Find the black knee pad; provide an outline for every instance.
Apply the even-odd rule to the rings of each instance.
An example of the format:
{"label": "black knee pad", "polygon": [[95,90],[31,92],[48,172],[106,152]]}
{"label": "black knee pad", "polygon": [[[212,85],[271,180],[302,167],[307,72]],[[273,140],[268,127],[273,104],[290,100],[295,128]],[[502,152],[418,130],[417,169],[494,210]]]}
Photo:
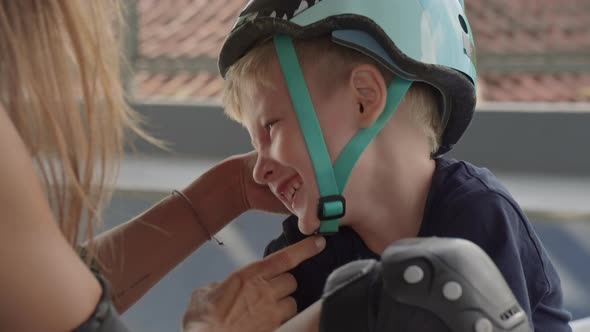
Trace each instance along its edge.
{"label": "black knee pad", "polygon": [[101,275],[95,274],[102,287],[103,293],[95,310],[90,318],[80,326],[73,331],[75,332],[130,332],[124,325],[111,300],[110,293],[110,287],[107,281]]}
{"label": "black knee pad", "polygon": [[528,318],[516,300],[500,272],[488,256],[476,245],[466,240],[434,238],[399,240],[384,252],[381,262],[370,260],[353,262],[338,269],[331,274],[326,284],[319,331],[412,331],[461,332],[465,331],[482,332],[531,332]]}

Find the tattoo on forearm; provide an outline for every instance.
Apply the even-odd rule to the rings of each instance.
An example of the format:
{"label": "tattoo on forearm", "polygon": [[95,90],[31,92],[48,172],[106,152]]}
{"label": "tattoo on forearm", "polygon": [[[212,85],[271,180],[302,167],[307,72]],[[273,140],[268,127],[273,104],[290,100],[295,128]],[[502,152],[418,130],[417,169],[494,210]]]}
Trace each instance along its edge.
{"label": "tattoo on forearm", "polygon": [[128,291],[131,291],[139,286],[150,278],[151,275],[152,274],[148,273],[139,278],[128,287],[118,291],[114,294],[113,299],[116,300],[121,298],[125,296]]}

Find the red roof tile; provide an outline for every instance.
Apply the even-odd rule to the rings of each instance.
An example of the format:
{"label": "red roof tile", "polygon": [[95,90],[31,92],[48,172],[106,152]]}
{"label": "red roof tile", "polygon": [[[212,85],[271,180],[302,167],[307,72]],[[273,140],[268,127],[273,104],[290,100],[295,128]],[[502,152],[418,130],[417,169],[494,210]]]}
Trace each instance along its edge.
{"label": "red roof tile", "polygon": [[221,45],[234,22],[237,15],[247,1],[241,0],[176,0],[172,1],[150,0],[138,0],[139,28],[139,53],[141,57],[151,58],[160,57],[181,57],[192,58],[202,56],[217,57]]}
{"label": "red roof tile", "polygon": [[557,101],[566,102],[573,102],[590,101],[590,73],[569,73],[535,74],[511,73],[485,73],[481,78],[480,87],[483,100],[492,101],[526,101],[553,102]]}
{"label": "red roof tile", "polygon": [[470,23],[474,31],[478,52],[483,53],[527,53],[556,52],[560,53],[571,52],[588,52],[590,48],[590,1],[585,0],[465,0]]}
{"label": "red roof tile", "polygon": [[[493,69],[497,64],[497,56],[538,54],[579,55],[585,57],[580,68],[584,68],[586,60],[590,67],[590,0],[465,0],[479,55],[495,55],[496,64],[480,69],[480,83],[482,100],[491,101],[590,101],[590,69],[584,70],[580,73],[548,71],[541,68],[533,72]],[[248,0],[178,0],[170,1],[148,0],[137,0],[137,12],[139,16],[138,51],[140,60],[159,59],[183,59],[187,61],[199,61],[217,58],[220,47],[236,16]],[[222,88],[222,81],[215,70],[210,69],[195,73],[183,72],[177,69],[164,72],[159,69],[143,68],[134,78],[135,98],[148,99],[218,99]]]}

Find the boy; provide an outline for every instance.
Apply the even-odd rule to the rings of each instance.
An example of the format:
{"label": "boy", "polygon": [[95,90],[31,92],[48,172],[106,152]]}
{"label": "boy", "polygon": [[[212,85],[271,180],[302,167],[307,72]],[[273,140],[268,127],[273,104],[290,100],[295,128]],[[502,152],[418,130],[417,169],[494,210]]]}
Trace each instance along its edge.
{"label": "boy", "polygon": [[284,224],[284,233],[267,247],[266,255],[316,232],[337,234],[328,238],[327,250],[293,270],[299,288],[293,295],[301,311],[320,298],[327,275],[336,268],[354,260],[378,257],[389,244],[401,238],[434,236],[466,238],[482,247],[498,266],[536,329],[540,331],[568,331],[569,314],[563,309],[559,277],[524,214],[505,189],[490,172],[467,163],[441,158],[459,139],[470,121],[475,107],[475,62],[471,32],[460,0],[325,0],[317,1],[253,0],[246,6],[220,53],[220,70],[226,81],[224,100],[228,114],[247,128],[258,155],[254,176],[256,181],[269,187],[293,214]]}

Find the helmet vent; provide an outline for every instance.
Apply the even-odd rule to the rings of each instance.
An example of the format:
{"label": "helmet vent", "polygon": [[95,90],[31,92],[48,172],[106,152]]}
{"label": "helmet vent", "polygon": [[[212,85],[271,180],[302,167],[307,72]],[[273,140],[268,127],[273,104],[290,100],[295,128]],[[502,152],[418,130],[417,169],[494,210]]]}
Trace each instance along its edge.
{"label": "helmet vent", "polygon": [[461,26],[463,30],[466,34],[470,34],[469,33],[466,22],[463,16],[461,15],[459,15],[458,18]]}

